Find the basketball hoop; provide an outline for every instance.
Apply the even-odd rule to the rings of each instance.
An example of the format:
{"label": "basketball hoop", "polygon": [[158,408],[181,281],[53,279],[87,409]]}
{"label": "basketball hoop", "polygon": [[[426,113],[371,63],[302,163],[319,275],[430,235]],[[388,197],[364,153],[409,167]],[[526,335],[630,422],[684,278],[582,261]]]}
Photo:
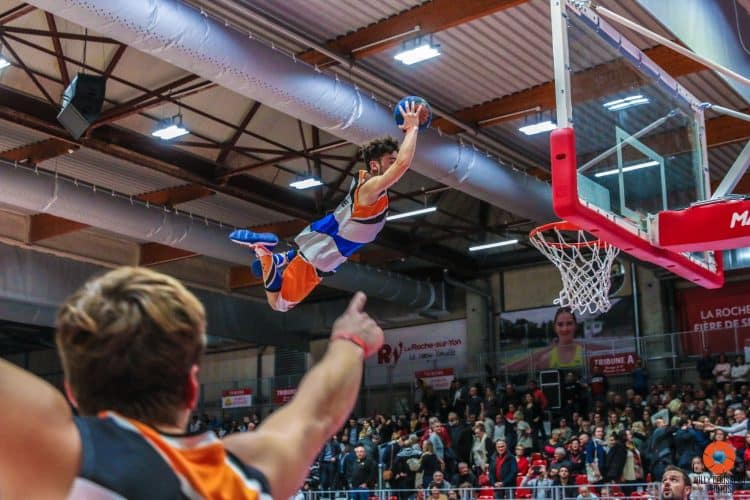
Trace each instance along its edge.
{"label": "basketball hoop", "polygon": [[611,268],[620,248],[596,238],[588,237],[585,231],[566,221],[560,221],[539,226],[530,232],[529,236],[531,244],[553,263],[561,273],[563,287],[554,303],[585,315],[592,315],[608,311],[611,305],[609,298]]}

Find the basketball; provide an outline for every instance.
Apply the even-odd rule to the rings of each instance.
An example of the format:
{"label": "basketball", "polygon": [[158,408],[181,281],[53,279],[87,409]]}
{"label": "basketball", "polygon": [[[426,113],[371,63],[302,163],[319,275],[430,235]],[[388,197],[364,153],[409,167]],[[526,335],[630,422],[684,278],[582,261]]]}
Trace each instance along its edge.
{"label": "basketball", "polygon": [[423,98],[416,96],[408,96],[401,99],[394,109],[394,118],[397,125],[401,126],[403,123],[403,117],[399,110],[400,106],[406,109],[408,102],[414,102],[416,106],[423,105],[419,118],[420,124],[418,129],[422,130],[429,127],[432,119],[432,112],[429,103]]}

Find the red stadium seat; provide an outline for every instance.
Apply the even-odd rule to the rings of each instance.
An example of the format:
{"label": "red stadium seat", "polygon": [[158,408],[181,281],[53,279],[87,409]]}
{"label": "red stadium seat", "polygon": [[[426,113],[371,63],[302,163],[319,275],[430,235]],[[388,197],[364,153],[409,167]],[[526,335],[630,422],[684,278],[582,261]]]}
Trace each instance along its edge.
{"label": "red stadium seat", "polygon": [[588,480],[586,475],[584,474],[579,474],[575,476],[575,484],[577,485],[581,485],[588,484]]}
{"label": "red stadium seat", "polygon": [[517,487],[515,495],[519,498],[530,498],[532,494],[531,490],[527,488],[521,488],[520,486],[523,480],[524,476],[518,476],[516,479],[516,485]]}

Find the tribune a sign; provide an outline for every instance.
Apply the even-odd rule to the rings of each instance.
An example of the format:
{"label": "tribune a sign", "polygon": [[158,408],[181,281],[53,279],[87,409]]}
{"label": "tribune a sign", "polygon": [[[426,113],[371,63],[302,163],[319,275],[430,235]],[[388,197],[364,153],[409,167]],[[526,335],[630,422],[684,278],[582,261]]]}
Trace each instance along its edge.
{"label": "tribune a sign", "polygon": [[276,388],[274,391],[274,403],[279,405],[284,404],[291,400],[296,393],[297,388]]}
{"label": "tribune a sign", "polygon": [[222,408],[225,409],[247,407],[252,406],[252,390],[247,388],[228,390],[222,392]]}
{"label": "tribune a sign", "polygon": [[448,390],[452,381],[455,377],[454,368],[444,368],[446,369],[423,370],[415,372],[415,378],[423,380],[426,386],[430,387],[434,390]]}
{"label": "tribune a sign", "polygon": [[635,352],[623,352],[621,353],[614,353],[594,356],[590,357],[590,366],[592,370],[596,366],[601,367],[604,375],[621,375],[631,373],[635,368],[639,359]]}

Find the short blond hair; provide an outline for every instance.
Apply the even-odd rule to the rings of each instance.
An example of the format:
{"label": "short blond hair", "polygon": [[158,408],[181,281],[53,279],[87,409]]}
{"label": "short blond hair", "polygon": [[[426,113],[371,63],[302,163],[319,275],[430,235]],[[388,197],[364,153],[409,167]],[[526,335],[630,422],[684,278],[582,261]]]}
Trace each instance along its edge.
{"label": "short blond hair", "polygon": [[152,424],[174,423],[178,411],[186,407],[186,386],[192,366],[199,363],[206,344],[204,308],[197,298],[176,279],[146,268],[122,267],[90,280],[63,304],[57,316],[56,339],[66,378],[82,415],[93,415],[106,409]]}

